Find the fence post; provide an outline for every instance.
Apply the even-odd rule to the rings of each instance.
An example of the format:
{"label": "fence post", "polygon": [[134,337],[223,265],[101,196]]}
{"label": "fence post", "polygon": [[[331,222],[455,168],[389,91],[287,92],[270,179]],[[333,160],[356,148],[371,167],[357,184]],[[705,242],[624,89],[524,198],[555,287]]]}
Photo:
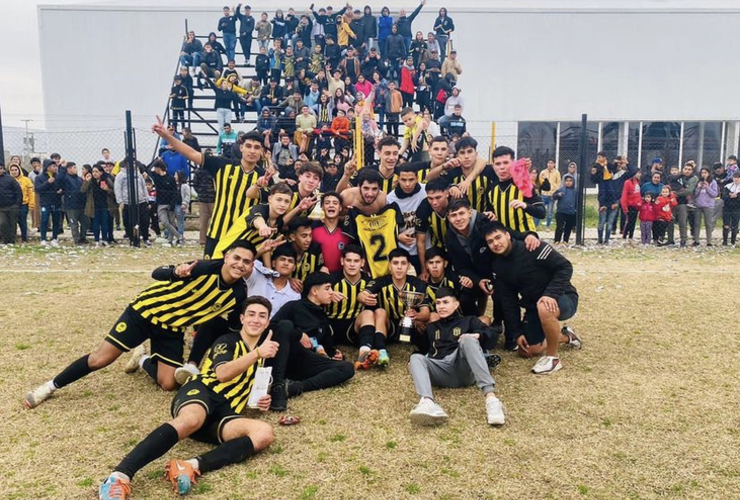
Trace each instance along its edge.
{"label": "fence post", "polygon": [[488,160],[490,162],[492,162],[492,156],[494,149],[495,151],[496,143],[496,123],[495,121],[491,123],[491,139],[489,151]]}
{"label": "fence post", "polygon": [[0,111],[0,163],[4,165],[5,165],[4,142],[3,135],[2,116],[1,109]]}
{"label": "fence post", "polygon": [[587,114],[582,114],[581,123],[580,153],[578,179],[577,206],[576,235],[576,245],[583,246],[585,238],[585,217],[586,213],[585,209],[586,201],[586,181],[589,170],[586,165],[587,157]]}
{"label": "fence post", "polygon": [[126,162],[128,185],[128,195],[129,203],[128,212],[130,233],[129,235],[131,244],[135,247],[140,247],[140,239],[138,187],[137,177],[142,174],[138,172],[134,139],[134,131],[132,125],[132,118],[131,111],[127,110],[125,114],[126,120],[125,145],[126,147]]}

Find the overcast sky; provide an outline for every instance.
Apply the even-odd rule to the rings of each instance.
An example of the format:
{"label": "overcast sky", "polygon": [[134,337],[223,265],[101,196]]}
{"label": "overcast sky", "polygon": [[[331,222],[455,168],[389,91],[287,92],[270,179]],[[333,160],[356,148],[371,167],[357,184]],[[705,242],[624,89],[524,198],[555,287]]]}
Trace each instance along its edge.
{"label": "overcast sky", "polygon": [[28,125],[33,128],[39,128],[42,124],[43,107],[38,32],[37,5],[42,4],[75,4],[90,3],[83,0],[0,0],[2,14],[0,18],[0,53],[0,105],[2,112],[3,125],[23,126],[22,118],[35,120]]}

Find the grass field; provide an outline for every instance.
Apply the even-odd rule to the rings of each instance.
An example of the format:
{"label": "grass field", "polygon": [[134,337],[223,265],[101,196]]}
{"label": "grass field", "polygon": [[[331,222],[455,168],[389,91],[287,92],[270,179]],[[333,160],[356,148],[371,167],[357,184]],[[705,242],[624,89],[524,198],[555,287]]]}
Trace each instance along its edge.
{"label": "grass field", "polygon": [[[631,249],[565,249],[575,266],[574,282],[581,296],[579,313],[571,323],[584,337],[583,352],[563,351],[564,370],[545,378],[530,374],[531,362],[506,353],[494,374],[508,419],[502,429],[486,425],[483,399],[476,388],[436,391],[437,399],[450,415],[449,424],[436,428],[414,428],[407,415],[417,398],[405,366],[408,352],[404,347],[391,348],[392,365],[387,372],[358,373],[346,386],[290,400],[290,413],[302,417],[301,425],[277,428],[277,414],[260,417],[276,426],[276,440],[270,449],[250,461],[204,476],[192,496],[205,499],[636,499],[669,498],[740,499],[740,434],[738,411],[740,369],[737,300],[739,251]],[[120,362],[61,391],[34,411],[24,410],[21,401],[25,393],[98,344],[130,299],[149,282],[150,269],[162,264],[179,262],[200,252],[196,247],[134,251],[127,249],[44,251],[34,246],[0,250],[0,275],[4,298],[0,306],[0,395],[4,403],[0,409],[0,499],[94,499],[100,482],[139,439],[168,418],[171,395],[158,390],[143,374],[125,375]],[[174,498],[162,476],[165,459],[190,457],[208,448],[187,440],[140,472],[134,480],[134,499]]]}

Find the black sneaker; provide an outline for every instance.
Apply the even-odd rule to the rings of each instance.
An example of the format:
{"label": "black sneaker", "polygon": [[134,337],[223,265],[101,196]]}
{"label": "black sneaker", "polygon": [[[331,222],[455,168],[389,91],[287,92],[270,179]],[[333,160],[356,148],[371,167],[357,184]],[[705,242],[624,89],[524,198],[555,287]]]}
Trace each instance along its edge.
{"label": "black sneaker", "polygon": [[278,412],[287,411],[287,381],[286,383],[278,384],[273,386],[271,392],[271,401],[270,410]]}
{"label": "black sneaker", "polygon": [[496,354],[486,353],[484,356],[488,365],[490,369],[494,369],[500,364],[502,360],[500,356]]}
{"label": "black sneaker", "polygon": [[300,381],[291,380],[287,380],[286,387],[288,399],[289,398],[297,397],[303,393],[303,383]]}

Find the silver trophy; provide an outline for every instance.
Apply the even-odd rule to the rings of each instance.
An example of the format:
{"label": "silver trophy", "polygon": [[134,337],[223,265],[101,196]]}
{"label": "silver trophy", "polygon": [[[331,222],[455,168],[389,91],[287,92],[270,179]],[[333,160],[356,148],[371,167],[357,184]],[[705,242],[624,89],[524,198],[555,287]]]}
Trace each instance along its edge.
{"label": "silver trophy", "polygon": [[322,206],[321,198],[322,200],[322,194],[319,188],[313,191],[313,196],[317,198],[317,201],[312,210],[308,216],[309,220],[322,221],[325,217],[325,215]]}
{"label": "silver trophy", "polygon": [[[424,294],[419,292],[404,290],[398,292],[399,299],[403,302],[406,311],[421,304],[424,298]],[[414,332],[413,319],[405,314],[400,322],[399,341],[407,343],[411,341],[411,336]]]}

